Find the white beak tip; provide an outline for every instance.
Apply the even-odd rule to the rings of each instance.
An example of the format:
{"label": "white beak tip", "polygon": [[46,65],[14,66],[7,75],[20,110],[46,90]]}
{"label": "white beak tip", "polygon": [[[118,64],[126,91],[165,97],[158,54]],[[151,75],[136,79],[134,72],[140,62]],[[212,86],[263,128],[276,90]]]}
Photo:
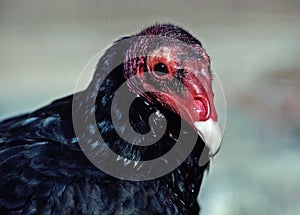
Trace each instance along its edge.
{"label": "white beak tip", "polygon": [[194,125],[197,130],[198,133],[201,137],[205,143],[209,150],[209,154],[210,156],[214,156],[218,151],[220,147],[222,139],[222,133],[219,124],[211,119],[209,119],[205,121],[198,121],[194,122]]}

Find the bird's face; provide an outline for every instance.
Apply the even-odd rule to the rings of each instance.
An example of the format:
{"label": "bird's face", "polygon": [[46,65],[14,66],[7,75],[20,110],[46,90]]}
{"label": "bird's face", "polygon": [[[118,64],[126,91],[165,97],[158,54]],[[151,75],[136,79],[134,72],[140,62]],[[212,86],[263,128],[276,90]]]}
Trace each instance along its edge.
{"label": "bird's face", "polygon": [[214,155],[218,151],[221,141],[221,132],[218,123],[218,116],[214,104],[214,94],[212,88],[212,75],[210,69],[210,61],[209,57],[203,48],[199,45],[173,45],[169,45],[161,46],[148,52],[147,56],[140,57],[134,71],[135,79],[128,84],[130,89],[139,94],[152,103],[159,103],[178,114],[190,124],[198,133],[202,138],[209,149],[210,155]]}

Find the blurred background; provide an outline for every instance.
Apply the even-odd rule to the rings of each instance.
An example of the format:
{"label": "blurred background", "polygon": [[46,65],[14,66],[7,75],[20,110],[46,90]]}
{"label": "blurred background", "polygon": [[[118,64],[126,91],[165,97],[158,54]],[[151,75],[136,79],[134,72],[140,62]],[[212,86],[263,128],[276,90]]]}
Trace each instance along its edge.
{"label": "blurred background", "polygon": [[142,1],[125,0],[118,2],[90,0],[54,0],[50,1],[30,0],[0,0],[0,119],[30,111],[47,104],[53,100],[70,94],[74,92],[76,82],[83,68],[96,53],[109,45],[119,37],[137,32],[143,27],[159,22],[169,22],[182,26],[202,41],[211,57],[214,70],[222,81],[227,101],[227,123],[222,148],[218,155],[214,158],[211,170],[203,185],[203,189],[199,197],[204,215],[251,215],[255,214],[290,215],[300,214],[300,59],[300,0],[223,0],[179,1],[175,0],[159,1],[146,0]]}

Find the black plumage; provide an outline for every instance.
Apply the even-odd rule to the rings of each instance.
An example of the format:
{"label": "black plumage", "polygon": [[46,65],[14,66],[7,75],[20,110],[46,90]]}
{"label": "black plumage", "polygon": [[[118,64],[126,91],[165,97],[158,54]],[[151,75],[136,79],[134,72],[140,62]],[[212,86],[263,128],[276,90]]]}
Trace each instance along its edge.
{"label": "black plumage", "polygon": [[[111,101],[115,94],[116,90],[128,77],[123,70],[131,66],[125,64],[124,60],[133,41],[128,42],[123,38],[110,47],[99,61],[92,81],[86,90],[58,100],[33,112],[5,120],[0,123],[0,214],[164,214],[198,214],[199,208],[197,198],[203,175],[207,165],[199,166],[199,157],[205,147],[204,143],[199,136],[197,142],[191,153],[180,166],[171,172],[159,178],[143,181],[134,181],[118,179],[107,174],[97,168],[87,159],[78,143],[78,139],[88,142],[98,142],[93,136],[93,129],[98,129],[105,143],[98,143],[99,148],[103,144],[107,144],[115,152],[131,160],[139,161],[155,159],[168,151],[176,144],[180,129],[184,129],[185,140],[190,141],[190,137],[197,134],[188,123],[183,122],[185,126],[180,128],[181,119],[179,115],[154,99],[148,100],[144,97],[136,97],[130,109],[130,124],[123,123],[122,119],[123,115],[116,109],[111,109]],[[142,147],[130,144],[119,138],[113,126],[120,126],[125,134],[129,125],[139,133],[144,134],[150,131],[149,116],[158,111],[167,119],[167,126],[165,134],[158,142],[150,146]],[[172,25],[155,25],[143,31],[139,35],[166,35],[181,40],[190,44],[198,44],[202,46],[200,42],[180,28]],[[97,128],[84,128],[81,136],[75,136],[72,118],[72,110],[77,115],[85,126],[92,118],[96,116]],[[111,113],[120,117],[120,125],[113,125],[111,119]],[[111,62],[120,60],[117,67],[111,67]],[[80,106],[73,107],[73,99],[77,99]],[[111,71],[107,77],[101,77],[107,71]],[[119,103],[126,102],[124,97]],[[126,41],[121,45],[117,45],[121,41]],[[128,93],[136,93],[128,89]],[[96,103],[90,103],[93,99]]]}

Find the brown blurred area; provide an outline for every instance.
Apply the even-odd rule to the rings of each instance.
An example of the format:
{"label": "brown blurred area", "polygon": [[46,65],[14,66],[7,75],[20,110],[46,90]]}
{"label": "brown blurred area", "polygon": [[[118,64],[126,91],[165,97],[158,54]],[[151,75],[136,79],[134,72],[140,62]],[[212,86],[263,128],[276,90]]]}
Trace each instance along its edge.
{"label": "brown blurred area", "polygon": [[134,33],[147,26],[159,22],[173,23],[183,27],[200,39],[211,57],[214,70],[222,81],[227,101],[227,124],[222,149],[213,161],[211,170],[203,186],[200,199],[204,215],[248,215],[256,214],[289,215],[300,214],[300,140],[300,27],[300,0],[251,0],[247,1],[231,0],[205,0],[184,2],[176,0],[154,1],[150,0],[136,1],[130,0],[118,1],[75,0],[71,1],[65,0],[42,1],[36,0],[0,0],[0,119],[30,111],[47,104],[54,99],[68,95],[74,92],[76,82],[83,68],[95,53],[105,48],[120,37]]}

